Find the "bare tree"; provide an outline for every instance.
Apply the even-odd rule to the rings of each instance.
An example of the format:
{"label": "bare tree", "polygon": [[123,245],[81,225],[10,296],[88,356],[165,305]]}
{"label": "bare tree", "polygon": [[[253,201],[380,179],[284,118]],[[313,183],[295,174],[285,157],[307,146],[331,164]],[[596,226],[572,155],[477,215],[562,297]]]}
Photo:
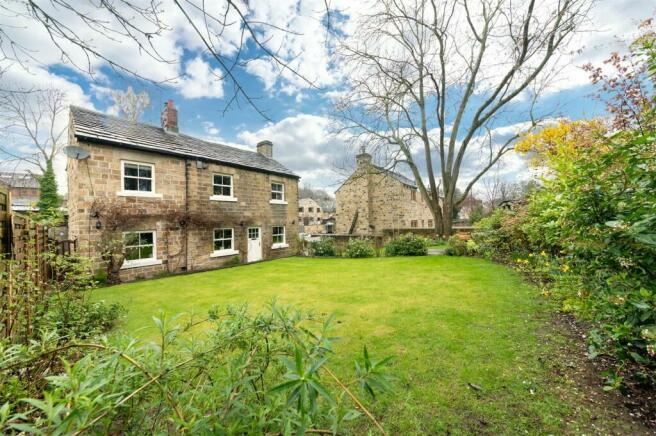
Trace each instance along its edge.
{"label": "bare tree", "polygon": [[504,180],[500,177],[498,173],[481,178],[482,186],[482,194],[484,202],[488,210],[492,210],[496,208],[501,204],[507,201],[512,201],[524,199],[538,186],[534,180],[512,182]]}
{"label": "bare tree", "polygon": [[136,94],[131,86],[128,86],[127,90],[123,91],[119,90],[113,90],[111,96],[114,102],[119,108],[119,115],[130,121],[136,122],[139,118],[146,108],[150,106],[150,95],[145,91]]}
{"label": "bare tree", "polygon": [[310,184],[305,184],[299,187],[299,199],[306,198],[310,198],[318,202],[322,208],[324,212],[333,212],[335,209],[335,200],[334,196],[330,195],[325,189],[317,188],[313,188]]}
{"label": "bare tree", "polygon": [[65,120],[68,109],[65,93],[61,90],[50,88],[31,90],[0,90],[0,131],[4,137],[0,147],[0,155],[5,163],[13,161],[17,163],[23,162],[43,173],[65,144],[67,138],[65,134],[67,127]]}
{"label": "bare tree", "polygon": [[[424,198],[433,211],[437,231],[445,235],[451,234],[453,213],[469,194],[475,183],[506,154],[511,150],[519,132],[500,142],[496,140],[494,129],[512,102],[541,87],[543,79],[553,77],[550,67],[585,18],[592,0],[560,0],[538,1],[482,0],[476,3],[465,0],[416,0],[408,2],[381,0],[376,11],[362,18],[353,37],[345,41],[340,50],[341,59],[346,66],[350,89],[336,107],[336,116],[340,129],[351,132],[354,142],[364,143],[391,167],[402,164],[409,167]],[[456,189],[462,175],[463,163],[472,161],[477,151],[481,162],[471,176],[461,184],[462,192],[458,196]],[[526,129],[540,121],[530,109]],[[539,93],[534,93],[530,100],[534,104]]]}
{"label": "bare tree", "polygon": [[[291,64],[298,54],[270,49],[271,32],[282,34],[280,39],[290,35],[298,35],[295,30],[260,21],[247,2],[224,0],[213,2],[197,0],[146,1],[142,2],[101,0],[81,4],[74,0],[14,0],[10,2],[0,2],[0,21],[21,19],[33,26],[45,30],[54,51],[64,63],[94,77],[97,62],[105,64],[118,73],[157,84],[174,82],[177,76],[156,80],[129,66],[125,54],[130,45],[136,50],[135,56],[146,56],[158,63],[171,66],[179,61],[163,53],[157,41],[172,30],[171,23],[187,29],[196,39],[198,44],[219,67],[221,74],[214,74],[217,81],[224,81],[232,86],[232,93],[226,100],[225,111],[244,102],[268,120],[267,114],[257,105],[257,100],[243,84],[239,72],[255,59],[266,59],[280,74],[287,72],[313,87],[312,81]],[[43,63],[32,47],[23,45],[17,35],[23,30],[20,26],[4,25],[0,27],[0,59],[28,68],[30,62]],[[122,50],[101,50],[98,44],[103,41],[122,44]],[[325,11],[316,11],[330,19],[327,2]],[[253,55],[252,46],[257,48],[257,56]],[[228,41],[228,33],[237,35]]]}

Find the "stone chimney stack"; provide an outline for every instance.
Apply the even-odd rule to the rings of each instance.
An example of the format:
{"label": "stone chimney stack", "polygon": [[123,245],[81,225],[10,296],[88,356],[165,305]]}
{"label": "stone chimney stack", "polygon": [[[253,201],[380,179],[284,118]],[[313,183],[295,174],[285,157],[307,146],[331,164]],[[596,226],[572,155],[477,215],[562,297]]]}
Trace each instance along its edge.
{"label": "stone chimney stack", "polygon": [[257,152],[268,158],[272,158],[272,150],[273,144],[271,141],[267,140],[262,140],[264,141],[260,141],[257,145]]}
{"label": "stone chimney stack", "polygon": [[164,130],[168,132],[175,133],[179,133],[178,122],[178,116],[177,111],[174,107],[173,100],[169,99],[166,103],[161,115],[161,125]]}
{"label": "stone chimney stack", "polygon": [[372,162],[372,157],[370,154],[366,153],[365,147],[363,145],[360,149],[360,154],[356,155],[356,159],[357,167],[360,168],[364,168],[370,166]]}

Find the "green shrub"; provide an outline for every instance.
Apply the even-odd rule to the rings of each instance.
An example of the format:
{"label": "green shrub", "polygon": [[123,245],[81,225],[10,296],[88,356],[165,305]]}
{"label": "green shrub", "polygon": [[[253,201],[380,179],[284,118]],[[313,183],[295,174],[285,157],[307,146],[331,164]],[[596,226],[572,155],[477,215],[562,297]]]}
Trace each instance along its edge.
{"label": "green shrub", "polygon": [[411,234],[405,234],[389,242],[384,249],[387,256],[422,256],[427,254],[428,250],[428,242],[425,238]]}
{"label": "green shrub", "polygon": [[496,209],[491,215],[479,221],[474,232],[472,234],[472,239],[477,245],[477,253],[489,259],[504,262],[512,261],[513,258],[519,255],[524,255],[536,248],[529,242],[526,234],[522,231],[521,227],[526,221],[527,218],[525,210],[514,211],[510,211],[502,209]]}
{"label": "green shrub", "polygon": [[346,251],[345,250],[346,257],[353,258],[361,258],[374,257],[376,254],[375,250],[369,239],[358,239],[352,238],[349,242]]}
{"label": "green shrub", "polygon": [[[563,309],[587,320],[592,326],[589,336],[589,356],[611,355],[618,361],[618,368],[633,368],[643,382],[656,384],[656,246],[656,193],[654,132],[626,131],[611,137],[598,132],[599,124],[585,122],[557,126],[566,133],[561,136],[553,135],[544,142],[551,147],[544,157],[550,176],[544,179],[542,188],[532,193],[526,207],[513,212],[498,211],[480,221],[473,236],[481,254],[492,259],[512,264],[541,286],[544,294],[556,297]],[[610,377],[609,388],[619,387],[618,377]]]}
{"label": "green shrub", "polygon": [[334,238],[323,238],[318,241],[313,241],[311,244],[311,252],[313,256],[322,257],[332,257],[336,256],[336,251],[334,242]]}
{"label": "green shrub", "polygon": [[447,247],[445,253],[450,256],[463,256],[467,254],[467,245],[465,240],[460,239],[457,235],[452,235],[447,241]]}
{"label": "green shrub", "polygon": [[[62,338],[50,332],[24,346],[0,342],[0,426],[3,434],[29,433],[34,434],[143,434],[307,434],[308,430],[329,428],[331,434],[348,434],[350,421],[370,419],[372,428],[378,423],[365,407],[369,400],[391,388],[391,378],[387,371],[388,359],[374,360],[365,347],[350,373],[340,364],[339,379],[329,367],[333,359],[343,363],[333,351],[332,316],[320,321],[307,312],[273,305],[266,312],[254,313],[244,306],[209,311],[208,333],[203,339],[180,335],[188,328],[163,315],[153,318],[158,332],[157,340],[145,344],[129,337],[114,336],[87,342],[74,341],[61,346]],[[356,428],[364,428],[365,423],[355,423]],[[354,401],[350,395],[361,397]]]}
{"label": "green shrub", "polygon": [[120,304],[114,303],[109,305],[103,301],[90,301],[70,293],[53,295],[49,298],[45,312],[37,321],[38,329],[53,331],[60,337],[70,339],[86,339],[111,330],[116,324],[120,316],[124,314],[125,310]]}

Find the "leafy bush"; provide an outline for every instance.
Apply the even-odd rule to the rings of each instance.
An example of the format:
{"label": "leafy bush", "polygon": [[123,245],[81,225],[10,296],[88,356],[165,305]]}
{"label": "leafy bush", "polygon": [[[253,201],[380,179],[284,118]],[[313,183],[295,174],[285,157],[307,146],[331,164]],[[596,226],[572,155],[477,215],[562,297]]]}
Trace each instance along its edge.
{"label": "leafy bush", "polygon": [[474,232],[472,234],[472,238],[478,247],[477,253],[487,258],[498,261],[512,261],[516,256],[525,254],[535,248],[530,245],[527,239],[527,235],[522,231],[520,226],[525,222],[526,214],[524,210],[516,211],[511,211],[500,209],[496,209],[491,215],[479,221]]}
{"label": "leafy bush", "polygon": [[447,241],[447,247],[445,253],[450,256],[463,256],[467,254],[467,246],[466,241],[462,239],[456,235],[452,235]]}
{"label": "leafy bush", "polygon": [[[592,323],[593,327],[589,335],[589,357],[607,354],[617,358],[620,373],[629,363],[645,382],[656,383],[656,253],[656,182],[654,175],[656,164],[655,136],[653,132],[627,131],[609,137],[603,125],[595,121],[562,124],[532,136],[529,140],[540,145],[529,150],[545,150],[542,162],[550,171],[550,177],[544,179],[542,188],[531,195],[527,207],[515,212],[498,212],[480,222],[474,238],[483,256],[513,264],[541,286],[545,294],[556,297],[564,310],[572,312]],[[621,376],[612,376],[609,388],[620,386]]]}
{"label": "leafy bush", "polygon": [[330,238],[323,238],[318,241],[313,241],[311,244],[312,255],[320,257],[331,257],[336,256],[336,251],[334,241],[334,239]]}
{"label": "leafy bush", "polygon": [[345,253],[347,257],[352,258],[361,258],[374,257],[376,253],[374,248],[369,239],[358,239],[353,238],[349,242]]}
{"label": "leafy bush", "polygon": [[209,315],[210,333],[201,339],[181,339],[180,334],[186,329],[163,315],[154,318],[159,333],[157,341],[144,345],[128,337],[103,338],[92,342],[71,342],[61,345],[61,338],[51,333],[26,345],[0,345],[0,428],[6,433],[68,434],[82,432],[90,434],[114,433],[119,434],[302,434],[328,428],[334,434],[345,433],[350,421],[368,419],[373,427],[383,428],[365,407],[366,401],[358,393],[371,399],[391,388],[391,378],[386,369],[389,359],[376,360],[371,357],[366,347],[349,378],[343,379],[330,369],[329,363],[334,354],[330,329],[333,318],[329,317],[322,322],[308,313],[272,304],[266,312],[253,315],[243,306],[211,311]]}
{"label": "leafy bush", "polygon": [[427,254],[428,250],[428,243],[426,239],[412,234],[405,234],[391,241],[386,245],[385,250],[386,255],[391,256],[422,256]]}
{"label": "leafy bush", "polygon": [[62,338],[71,339],[86,339],[111,330],[125,310],[120,304],[116,303],[109,305],[102,301],[88,301],[84,298],[67,293],[54,295],[48,301],[47,308],[37,321],[38,329],[54,331]]}

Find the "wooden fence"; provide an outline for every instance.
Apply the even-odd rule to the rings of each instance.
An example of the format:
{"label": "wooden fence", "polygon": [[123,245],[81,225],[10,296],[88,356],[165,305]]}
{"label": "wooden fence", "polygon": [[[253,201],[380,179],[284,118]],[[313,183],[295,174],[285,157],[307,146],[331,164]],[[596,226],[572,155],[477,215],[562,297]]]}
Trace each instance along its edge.
{"label": "wooden fence", "polygon": [[7,230],[7,243],[8,249],[0,261],[0,336],[12,339],[19,338],[28,338],[33,332],[33,312],[35,307],[41,304],[48,294],[51,282],[57,279],[49,261],[50,254],[63,255],[74,253],[77,249],[77,241],[58,241],[48,237],[48,228],[36,223],[27,216],[13,213],[9,213],[4,216],[4,225]]}

